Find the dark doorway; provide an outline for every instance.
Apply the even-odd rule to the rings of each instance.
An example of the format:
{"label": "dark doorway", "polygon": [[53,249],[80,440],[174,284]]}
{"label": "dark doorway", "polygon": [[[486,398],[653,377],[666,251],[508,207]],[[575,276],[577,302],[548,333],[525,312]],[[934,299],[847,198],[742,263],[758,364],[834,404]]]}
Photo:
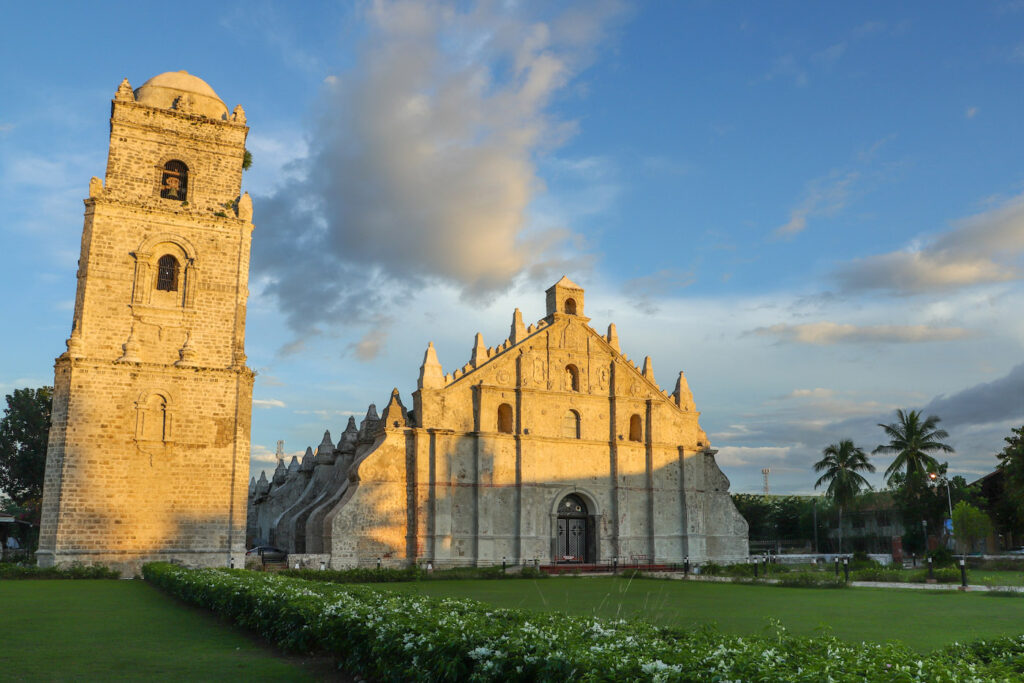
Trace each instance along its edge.
{"label": "dark doorway", "polygon": [[592,530],[587,508],[583,500],[578,496],[570,494],[561,501],[558,507],[557,529],[558,537],[556,563],[585,563],[593,561],[592,544]]}

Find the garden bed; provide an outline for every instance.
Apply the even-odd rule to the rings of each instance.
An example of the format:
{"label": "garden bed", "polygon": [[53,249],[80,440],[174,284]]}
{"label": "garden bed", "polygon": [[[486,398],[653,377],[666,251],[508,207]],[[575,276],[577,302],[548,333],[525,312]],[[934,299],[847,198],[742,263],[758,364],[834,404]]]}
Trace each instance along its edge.
{"label": "garden bed", "polygon": [[779,628],[769,637],[753,638],[725,635],[709,630],[687,631],[657,627],[646,623],[495,608],[467,599],[441,599],[375,590],[371,587],[312,582],[239,570],[189,570],[165,564],[153,564],[143,570],[148,581],[183,600],[214,610],[291,651],[331,653],[346,671],[383,680],[700,680],[893,680],[908,681],[1015,680],[1024,675],[1024,637],[1001,638],[969,645],[949,645],[924,657],[899,644],[846,643],[830,636],[796,637]]}

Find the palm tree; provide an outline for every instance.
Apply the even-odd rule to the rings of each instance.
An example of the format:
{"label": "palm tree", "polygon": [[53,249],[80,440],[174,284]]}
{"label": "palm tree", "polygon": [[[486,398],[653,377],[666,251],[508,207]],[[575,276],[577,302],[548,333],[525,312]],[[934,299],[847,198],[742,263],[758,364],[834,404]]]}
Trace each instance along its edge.
{"label": "palm tree", "polygon": [[945,430],[936,428],[941,419],[933,414],[922,420],[921,412],[913,410],[905,412],[900,408],[897,412],[898,421],[889,425],[879,424],[890,438],[890,443],[880,445],[873,450],[873,454],[884,453],[896,453],[896,457],[885,473],[887,483],[892,483],[894,475],[902,470],[908,476],[914,473],[921,475],[937,471],[940,465],[929,453],[930,451],[953,452],[953,448],[941,441],[949,436]]}
{"label": "palm tree", "polygon": [[852,440],[846,439],[836,444],[832,444],[821,451],[824,457],[814,465],[815,472],[824,472],[815,484],[815,488],[827,483],[826,495],[836,502],[839,513],[839,551],[842,552],[842,506],[849,504],[863,488],[871,489],[867,481],[860,473],[861,471],[874,472],[876,467],[868,461],[865,451],[855,446]]}

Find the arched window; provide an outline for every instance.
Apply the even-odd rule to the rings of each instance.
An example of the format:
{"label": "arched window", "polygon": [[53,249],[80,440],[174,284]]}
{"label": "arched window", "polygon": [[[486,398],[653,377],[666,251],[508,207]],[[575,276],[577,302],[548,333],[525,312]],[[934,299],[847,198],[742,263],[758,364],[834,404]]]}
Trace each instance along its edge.
{"label": "arched window", "polygon": [[565,386],[566,390],[579,391],[579,370],[575,365],[570,364],[566,366],[565,373]]}
{"label": "arched window", "polygon": [[573,298],[567,298],[564,303],[564,313],[574,315],[577,313],[577,304]]}
{"label": "arched window", "polygon": [[563,418],[562,425],[562,438],[580,439],[580,431],[581,421],[579,413],[570,409]]}
{"label": "arched window", "polygon": [[161,180],[160,197],[184,202],[187,198],[188,180],[188,168],[184,163],[178,160],[171,160],[166,163],[164,167]]}
{"label": "arched window", "polygon": [[643,441],[642,419],[640,415],[635,414],[630,417],[629,438],[630,441],[641,442]]}
{"label": "arched window", "polygon": [[514,424],[512,407],[508,403],[503,403],[498,407],[497,420],[497,430],[501,433],[513,433],[514,429]]}
{"label": "arched window", "polygon": [[159,259],[157,270],[157,278],[156,289],[164,291],[177,291],[179,284],[179,273],[180,269],[178,261],[172,254],[166,254]]}

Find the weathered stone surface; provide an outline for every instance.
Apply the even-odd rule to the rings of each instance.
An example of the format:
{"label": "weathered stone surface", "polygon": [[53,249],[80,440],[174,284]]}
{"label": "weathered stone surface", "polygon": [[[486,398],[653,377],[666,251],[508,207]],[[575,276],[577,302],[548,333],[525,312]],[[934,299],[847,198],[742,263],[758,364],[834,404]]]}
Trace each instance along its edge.
{"label": "weathered stone surface", "polygon": [[[477,334],[469,363],[451,377],[444,376],[432,343],[425,353],[411,411],[405,411],[396,388],[379,421],[372,407],[357,434],[352,420],[339,442],[338,466],[324,479],[323,488],[296,518],[305,518],[305,544],[294,533],[289,551],[327,557],[331,567],[393,565],[430,561],[436,566],[532,561],[547,563],[564,559],[568,517],[559,515],[559,506],[571,494],[580,503],[578,560],[668,562],[741,559],[747,555],[747,526],[728,496],[728,481],[716,464],[682,373],[671,397],[656,385],[649,357],[640,370],[620,353],[614,324],[603,337],[588,326],[583,313],[584,291],[565,277],[547,291],[548,316],[526,329],[517,309],[508,340],[489,350]],[[253,499],[261,496],[257,482]]]}
{"label": "weathered stone surface", "polygon": [[[74,561],[108,563],[133,574],[144,561],[170,558],[191,565],[243,565],[253,372],[245,366],[244,341],[251,223],[222,211],[239,197],[247,127],[218,114],[226,108],[210,87],[193,76],[154,77],[134,94],[126,80],[119,87],[112,106],[109,157],[104,181],[92,180],[87,199],[69,351],[56,360],[53,420],[47,456],[39,561],[44,566]],[[160,197],[166,182],[166,165],[173,159],[187,166],[187,180],[178,199]],[[176,266],[168,287],[160,285],[160,261],[170,255]],[[192,99],[190,113],[176,107],[181,98]],[[255,483],[255,496],[266,480]]]}

